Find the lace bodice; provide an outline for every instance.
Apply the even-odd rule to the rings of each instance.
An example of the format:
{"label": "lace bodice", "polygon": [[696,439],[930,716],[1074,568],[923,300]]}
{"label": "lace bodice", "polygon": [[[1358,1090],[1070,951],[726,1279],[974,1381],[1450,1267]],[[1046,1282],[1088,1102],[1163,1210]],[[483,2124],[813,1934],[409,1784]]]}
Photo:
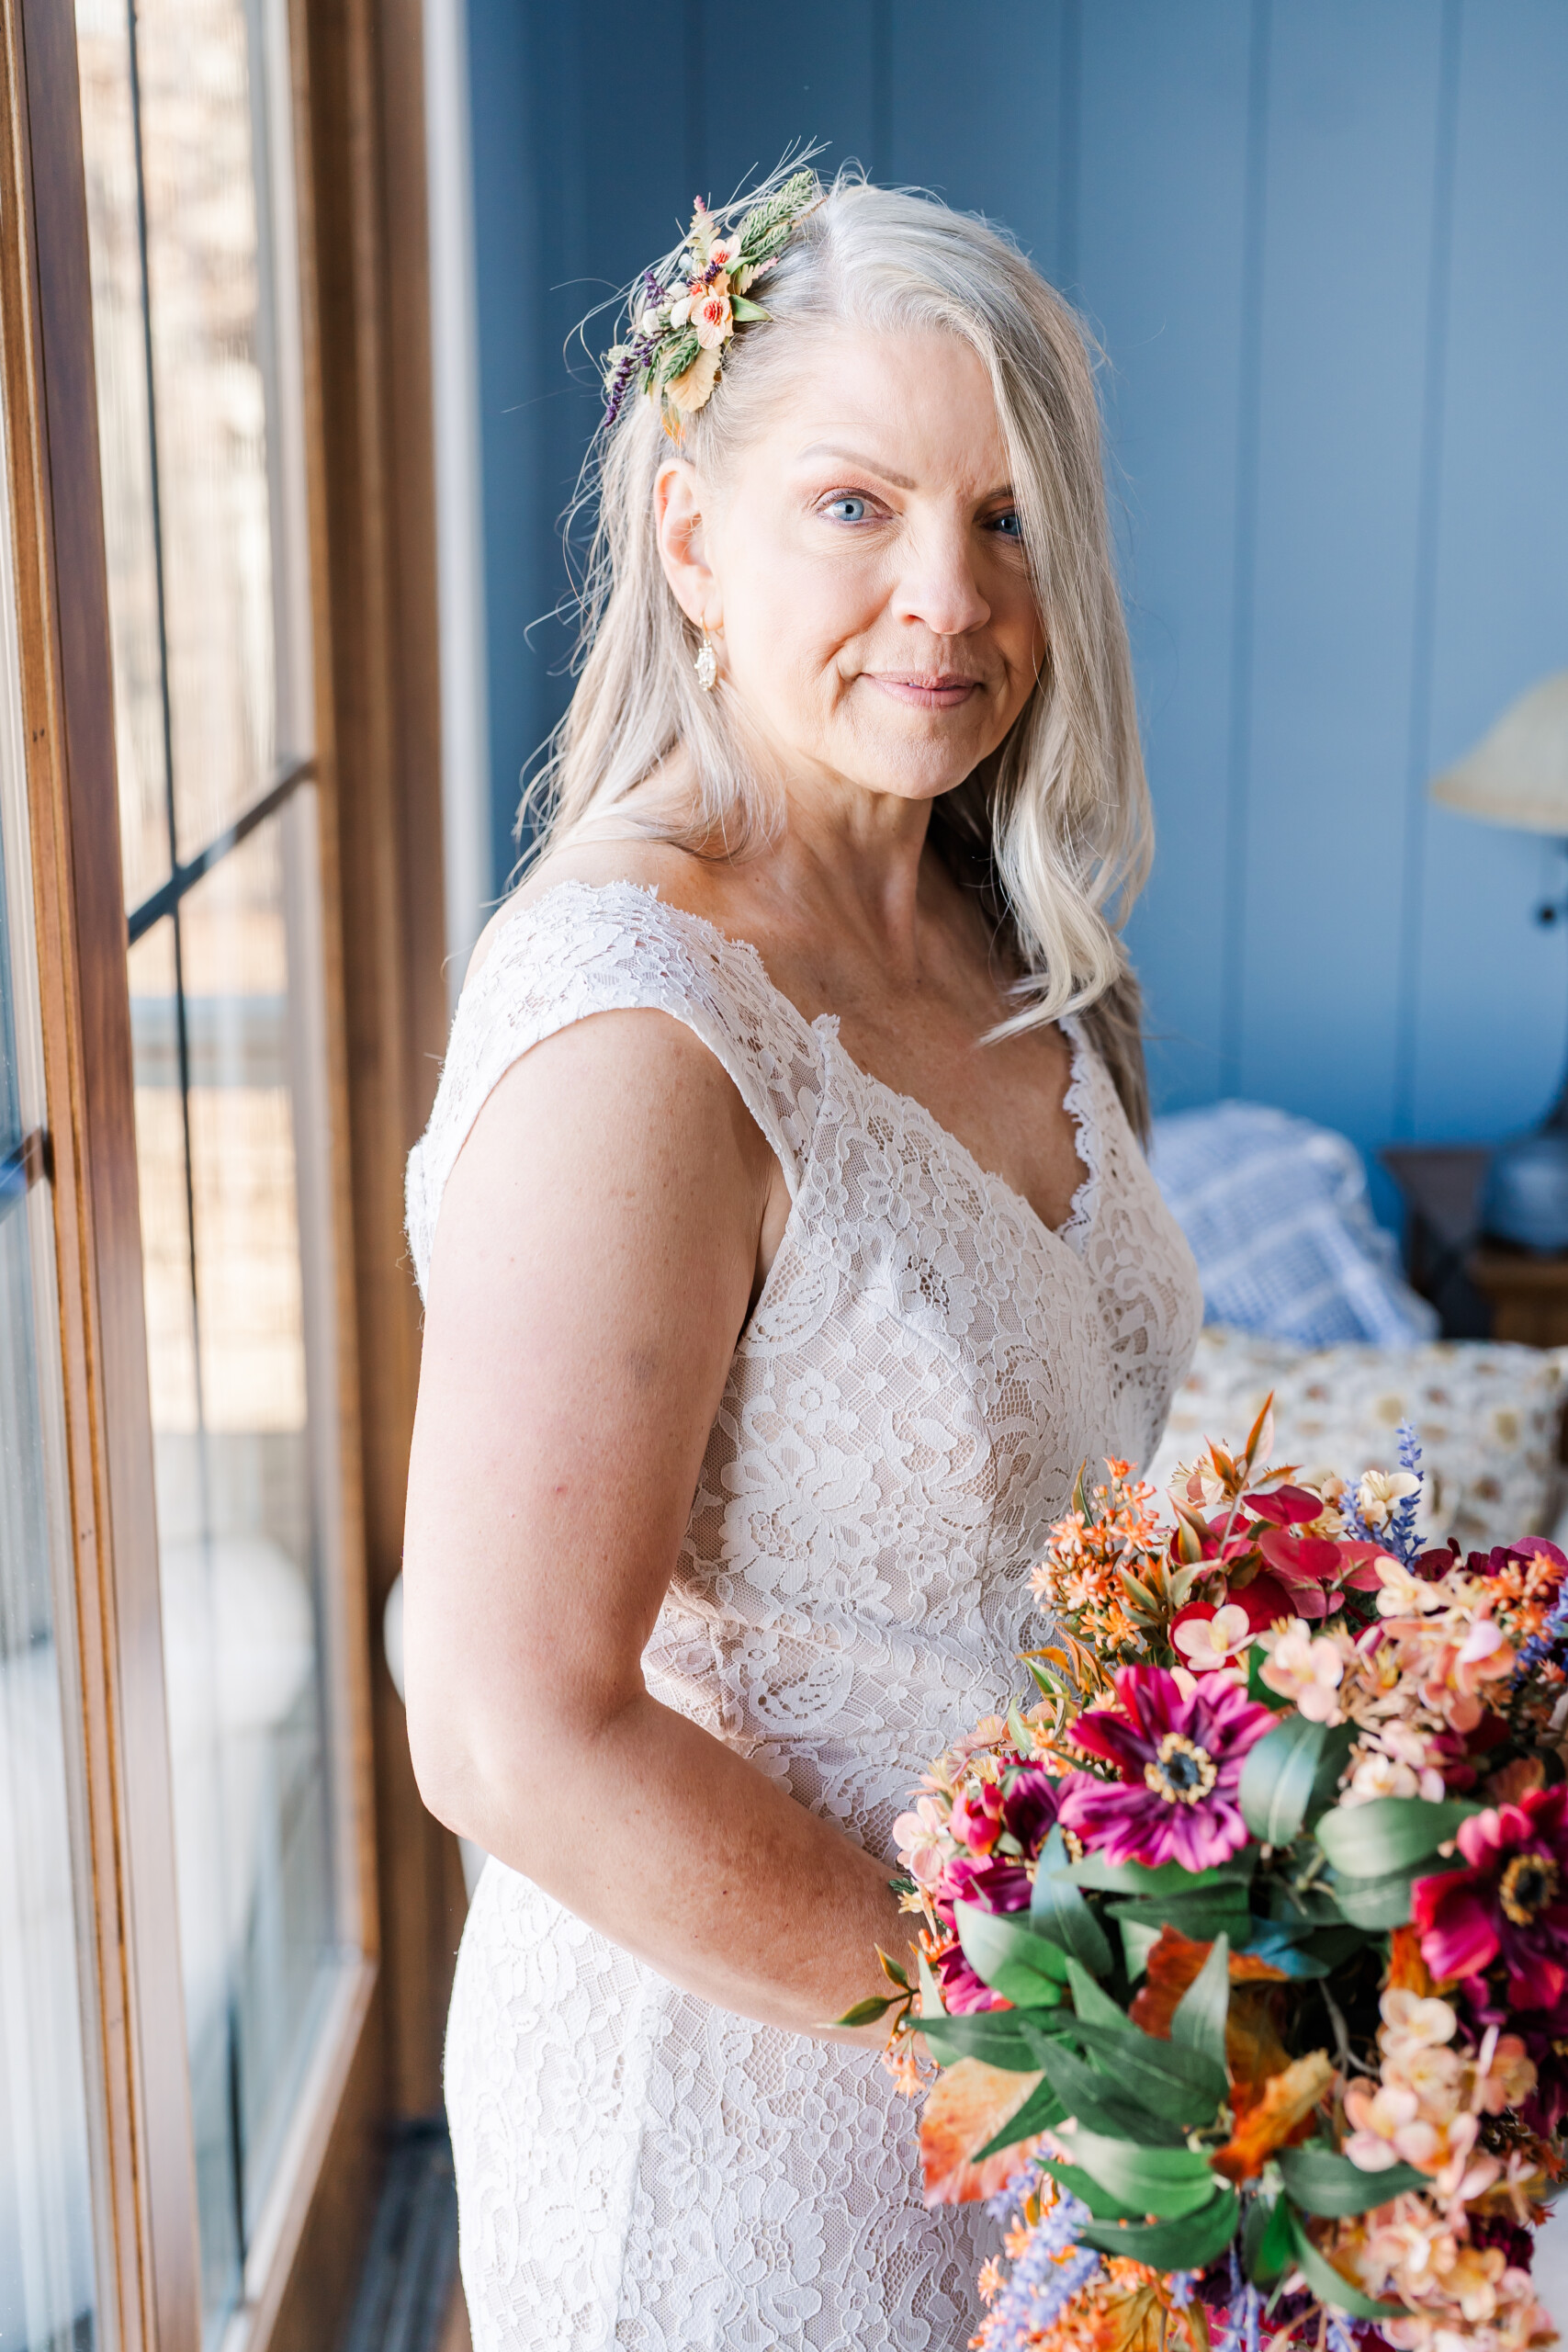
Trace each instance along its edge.
{"label": "lace bodice", "polygon": [[[924,1763],[946,1738],[1018,1688],[1028,1568],[1084,1460],[1151,1453],[1201,1317],[1196,1274],[1092,1047],[1069,1026],[1075,1064],[1067,1100],[1088,1177],[1057,1232],[922,1109],[855,1066],[829,1015],[808,1023],[771,983],[756,952],[634,886],[567,883],[517,910],[463,997],[429,1130],[409,1163],[409,1234],[423,1288],[446,1180],[490,1090],[530,1045],[599,1010],[659,1009],[684,1023],[720,1060],[782,1166],[792,1205],[781,1245],[736,1351],[671,1589],[643,1662],[649,1686],[879,1853]],[[874,2059],[733,2018],[680,1993],[492,1862],[481,1882],[464,1943],[447,2052],[475,2352],[529,2345],[921,2346],[967,2340],[982,2216],[922,2213],[911,2169],[911,2124]]]}

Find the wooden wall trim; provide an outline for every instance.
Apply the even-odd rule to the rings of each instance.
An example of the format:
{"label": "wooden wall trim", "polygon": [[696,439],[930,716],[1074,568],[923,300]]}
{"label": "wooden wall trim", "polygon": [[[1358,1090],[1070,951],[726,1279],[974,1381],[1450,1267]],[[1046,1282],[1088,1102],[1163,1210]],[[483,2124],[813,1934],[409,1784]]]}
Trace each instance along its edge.
{"label": "wooden wall trim", "polygon": [[340,911],[364,1521],[371,1641],[375,1769],[389,2115],[426,2112],[439,2105],[442,2032],[463,1902],[456,1843],[423,1811],[412,1779],[403,1717],[380,1650],[379,1614],[400,1564],[406,1473],[418,1376],[420,1317],[402,1232],[404,1159],[425,1122],[446,1040],[438,647],[420,0],[295,0],[297,36],[305,45],[310,120],[301,150],[309,187],[321,462],[312,488],[317,607],[330,650],[322,691],[331,733],[331,817]]}
{"label": "wooden wall trim", "polygon": [[3,208],[12,226],[0,246],[0,277],[32,835],[49,1112],[54,1147],[55,1222],[97,1970],[101,2076],[115,2275],[102,2289],[117,2298],[120,2352],[197,2352],[201,2339],[195,2180],[179,1963],[144,1318],[109,636],[74,21],[71,0],[0,0],[4,34]]}

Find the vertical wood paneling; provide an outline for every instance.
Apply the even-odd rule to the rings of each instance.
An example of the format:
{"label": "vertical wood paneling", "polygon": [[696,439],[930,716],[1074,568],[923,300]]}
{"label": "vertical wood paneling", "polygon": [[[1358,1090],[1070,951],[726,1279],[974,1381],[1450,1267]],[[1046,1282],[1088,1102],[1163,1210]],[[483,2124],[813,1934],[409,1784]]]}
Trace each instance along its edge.
{"label": "vertical wood paneling", "polygon": [[[1464,10],[1456,149],[1452,268],[1431,693],[1431,757],[1440,765],[1464,751],[1509,699],[1547,672],[1568,665],[1568,14],[1553,0],[1513,0],[1505,7],[1471,3]],[[1416,1133],[1489,1136],[1539,1118],[1561,1068],[1568,1008],[1568,937],[1534,925],[1531,909],[1550,886],[1560,897],[1565,862],[1537,838],[1481,825],[1433,806],[1426,815],[1412,1114]]]}
{"label": "vertical wood paneling", "polygon": [[1527,922],[1555,869],[1540,846],[1427,808],[1426,770],[1464,749],[1513,692],[1568,657],[1568,17],[1555,0],[816,0],[788,15],[694,0],[654,23],[625,0],[587,13],[529,0],[472,0],[475,131],[497,835],[511,822],[518,765],[564,701],[562,630],[521,631],[565,584],[554,531],[592,418],[591,388],[570,389],[560,346],[593,298],[671,241],[695,186],[718,196],[802,137],[1004,221],[1086,313],[1105,345],[1112,476],[1160,843],[1155,876],[1131,934],[1150,1000],[1156,1091],[1167,1108],[1247,1091],[1345,1127],[1368,1149],[1396,1133],[1491,1133],[1533,1117],[1560,1053],[1568,996],[1563,940]]}
{"label": "vertical wood paneling", "polygon": [[1242,903],[1226,910],[1245,942],[1237,1023],[1239,1091],[1332,1118],[1365,1136],[1387,1132],[1393,1111],[1414,580],[1440,19],[1427,0],[1389,0],[1373,11],[1351,0],[1274,0],[1260,389],[1258,529],[1246,872]]}
{"label": "vertical wood paneling", "polygon": [[1410,1135],[1417,1021],[1417,973],[1424,888],[1424,850],[1431,744],[1432,684],[1452,271],[1452,231],[1463,0],[1443,0],[1427,295],[1426,365],[1422,406],[1418,508],[1413,562],[1414,616],[1405,789],[1405,867],[1401,911],[1397,1033],[1393,1120],[1394,1135]]}
{"label": "vertical wood paneling", "polygon": [[[541,401],[561,400],[558,353],[548,351],[539,318],[548,266],[541,243],[549,184],[529,113],[533,70],[526,11],[512,0],[470,0],[468,8],[480,426],[491,808],[491,872],[501,888],[513,862],[511,832],[522,762],[536,737],[540,686],[523,630],[544,600],[543,560],[549,540],[536,502],[535,481]],[[550,357],[555,358],[554,384],[545,389]]]}
{"label": "vertical wood paneling", "polygon": [[[705,54],[714,61],[705,82],[704,172],[715,198],[725,198],[803,141],[826,141],[825,170],[852,159],[872,169],[878,118],[874,74],[878,53],[886,54],[886,19],[874,0],[795,0],[786,12],[706,0],[703,9]],[[895,38],[901,10],[894,6]]]}
{"label": "vertical wood paneling", "polygon": [[1207,1100],[1221,1083],[1228,929],[1212,915],[1226,876],[1227,772],[1235,597],[1239,432],[1247,347],[1248,85],[1253,33],[1248,0],[1208,0],[1178,13],[1153,0],[1114,0],[1087,15],[1082,84],[1081,298],[1110,356],[1104,380],[1111,471],[1160,852],[1148,894],[1134,919],[1133,943],[1152,1011],[1151,1073],[1166,1103]]}
{"label": "vertical wood paneling", "polygon": [[1045,274],[1055,280],[1059,271],[1058,232],[1063,146],[1061,63],[1063,0],[979,0],[959,11],[943,0],[897,0],[889,58],[890,181],[928,187],[958,209],[978,210],[1006,225]]}

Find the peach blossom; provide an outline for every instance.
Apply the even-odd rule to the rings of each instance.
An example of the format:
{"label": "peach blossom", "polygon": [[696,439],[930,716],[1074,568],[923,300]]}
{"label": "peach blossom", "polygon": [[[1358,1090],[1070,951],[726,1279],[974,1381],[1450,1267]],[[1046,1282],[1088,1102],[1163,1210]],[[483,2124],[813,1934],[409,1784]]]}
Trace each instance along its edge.
{"label": "peach blossom", "polygon": [[690,322],[696,334],[699,344],[705,351],[716,351],[733,331],[731,304],[728,293],[715,287],[704,291],[692,305]]}

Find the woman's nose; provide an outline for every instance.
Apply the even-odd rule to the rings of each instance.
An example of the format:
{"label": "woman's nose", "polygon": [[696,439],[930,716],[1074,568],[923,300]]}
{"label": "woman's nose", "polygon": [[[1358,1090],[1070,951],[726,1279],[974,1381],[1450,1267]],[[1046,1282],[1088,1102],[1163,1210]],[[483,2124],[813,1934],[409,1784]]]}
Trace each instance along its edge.
{"label": "woman's nose", "polygon": [[969,528],[955,523],[931,526],[907,540],[907,557],[893,600],[896,617],[919,621],[938,637],[958,637],[983,626],[990,618],[990,606],[981,592],[976,574]]}

